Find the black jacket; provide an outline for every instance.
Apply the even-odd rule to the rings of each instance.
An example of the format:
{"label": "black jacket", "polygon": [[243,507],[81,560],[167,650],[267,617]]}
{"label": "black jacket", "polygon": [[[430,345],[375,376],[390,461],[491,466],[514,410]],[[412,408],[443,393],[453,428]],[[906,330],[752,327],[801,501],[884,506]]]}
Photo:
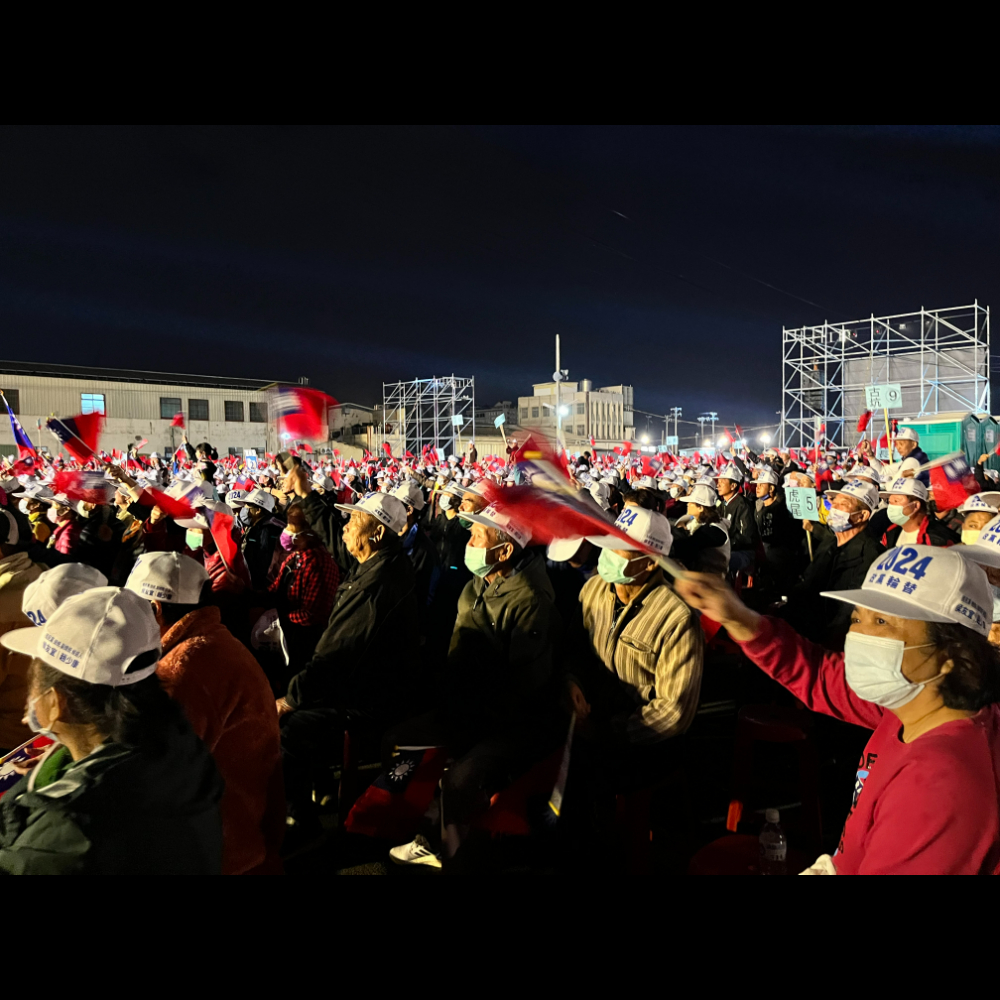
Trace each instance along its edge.
{"label": "black jacket", "polygon": [[724,515],[730,522],[729,535],[731,551],[756,551],[760,539],[752,505],[739,492],[724,504]]}
{"label": "black jacket", "polygon": [[362,564],[356,562],[340,583],[329,622],[308,665],[291,679],[286,698],[293,708],[325,707],[359,711],[383,720],[395,719],[407,708],[412,686],[417,680],[414,651],[409,645],[418,639],[418,611],[413,567],[397,538]]}
{"label": "black jacket", "polygon": [[[269,575],[273,563],[280,562],[280,556],[284,554],[280,547],[279,541],[283,528],[282,524],[269,516],[265,516],[253,526],[248,526],[240,520],[235,521],[240,529],[240,546],[249,571],[253,587],[258,590],[266,590],[270,582]],[[276,549],[279,553],[279,559],[275,559]]]}
{"label": "black jacket", "polygon": [[432,543],[421,525],[417,523],[402,538],[403,548],[409,558],[414,571],[416,594],[419,612],[423,619],[428,600],[432,576],[436,567],[436,556]]}
{"label": "black jacket", "polygon": [[857,589],[861,587],[868,569],[884,549],[870,534],[863,530],[842,546],[833,544],[822,547],[815,555],[814,560],[806,566],[801,582],[790,595],[785,616],[801,634],[815,641],[837,648],[837,642],[841,643],[849,625],[852,604],[819,596],[824,591]]}
{"label": "black jacket", "polygon": [[321,539],[334,558],[344,576],[358,564],[353,555],[349,552],[343,539],[343,529],[348,519],[334,505],[336,501],[335,495],[310,492],[301,502],[302,508],[311,527]]}

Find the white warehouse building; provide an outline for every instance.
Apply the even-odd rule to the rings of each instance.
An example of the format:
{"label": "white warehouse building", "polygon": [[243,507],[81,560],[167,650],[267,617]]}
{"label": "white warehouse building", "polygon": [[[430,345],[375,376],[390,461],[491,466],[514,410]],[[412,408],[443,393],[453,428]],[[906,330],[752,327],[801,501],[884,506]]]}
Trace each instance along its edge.
{"label": "white warehouse building", "polygon": [[[183,411],[188,438],[193,445],[207,440],[221,455],[242,453],[253,448],[258,454],[280,451],[276,426],[269,420],[266,389],[277,384],[268,381],[82,367],[23,362],[0,362],[0,388],[33,444],[57,454],[60,444],[44,425],[51,416],[70,417],[82,413],[102,412],[107,418],[100,444],[102,451],[125,450],[146,439],[140,453],[171,454],[181,443],[182,430],[171,426],[175,414]],[[0,455],[16,455],[11,425],[4,408],[0,404]]]}
{"label": "white warehouse building", "polygon": [[607,449],[635,438],[633,399],[633,387],[625,385],[595,388],[591,379],[579,382],[547,382],[533,385],[533,395],[518,397],[519,424],[525,427],[537,427],[554,433],[558,420],[567,447],[573,449],[589,447],[589,441],[593,436],[599,449]]}

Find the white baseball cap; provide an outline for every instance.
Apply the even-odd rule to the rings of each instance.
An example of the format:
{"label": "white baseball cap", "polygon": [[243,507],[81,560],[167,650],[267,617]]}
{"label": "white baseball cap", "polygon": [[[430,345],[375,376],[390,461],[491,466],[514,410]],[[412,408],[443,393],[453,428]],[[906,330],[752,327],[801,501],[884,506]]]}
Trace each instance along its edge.
{"label": "white baseball cap", "polygon": [[917,431],[909,427],[900,427],[895,436],[895,441],[904,440],[912,441],[919,444],[919,435]]}
{"label": "white baseball cap", "polygon": [[592,482],[589,488],[590,494],[593,498],[604,511],[610,509],[610,493],[611,487],[603,480],[598,482]]}
{"label": "white baseball cap", "polygon": [[238,489],[231,489],[226,495],[225,502],[230,506],[235,508],[244,505],[247,494],[247,491]]}
{"label": "white baseball cap", "polygon": [[392,490],[389,495],[393,496],[416,510],[422,510],[426,504],[422,488],[414,480],[407,480]]}
{"label": "white baseball cap", "polygon": [[879,494],[875,486],[861,480],[852,480],[844,484],[841,490],[834,490],[826,491],[829,496],[840,494],[859,500],[871,510],[875,510],[879,502]]}
{"label": "white baseball cap", "polygon": [[694,503],[702,506],[715,508],[718,497],[718,495],[714,488],[707,485],[699,484],[694,486],[688,494],[677,498],[688,503]]}
{"label": "white baseball cap", "polygon": [[[665,555],[669,553],[672,543],[672,533],[669,520],[663,514],[635,506],[626,506],[615,522],[615,526],[640,544]],[[602,548],[640,550],[638,545],[631,545],[618,536],[605,536],[588,536],[588,540]]]}
{"label": "white baseball cap", "polygon": [[22,596],[22,612],[37,626],[44,625],[67,599],[92,588],[108,586],[108,581],[105,575],[96,569],[83,563],[65,563],[46,571],[28,585]]}
{"label": "white baseball cap", "polygon": [[149,552],[139,556],[125,584],[125,588],[148,601],[194,605],[199,603],[202,589],[209,576],[204,567],[193,558],[178,552]]}
{"label": "white baseball cap", "polygon": [[654,490],[657,488],[655,480],[650,476],[643,475],[637,478],[632,485],[634,489],[647,489]]}
{"label": "white baseball cap", "polygon": [[872,467],[859,464],[855,464],[844,476],[844,480],[863,478],[869,479],[874,483],[878,485],[881,481],[880,471]]}
{"label": "white baseball cap", "polygon": [[989,503],[979,494],[974,494],[957,508],[958,513],[983,512],[995,515],[1000,513],[1000,508],[995,503]]}
{"label": "white baseball cap", "polygon": [[343,504],[334,504],[336,508],[349,514],[360,511],[371,514],[396,535],[405,528],[407,517],[406,509],[402,501],[388,493],[368,492],[355,505]]}
{"label": "white baseball cap", "polygon": [[258,487],[247,493],[243,500],[243,503],[257,506],[262,508],[268,512],[273,512],[275,505],[275,499],[274,495]]}
{"label": "white baseball cap", "polygon": [[718,478],[724,478],[740,484],[744,478],[743,474],[734,463],[730,463],[720,472]]}
{"label": "white baseball cap", "polygon": [[160,654],[160,631],[150,604],[131,591],[114,587],[99,587],[90,589],[69,598],[56,609],[43,627],[14,629],[0,637],[0,644],[14,652],[33,657],[69,676],[91,683],[116,687],[139,682],[154,673]]}
{"label": "white baseball cap", "polygon": [[502,511],[494,504],[490,504],[478,513],[463,513],[462,518],[471,522],[478,523],[486,527],[491,527],[502,531],[509,535],[521,548],[527,547],[531,540],[531,532],[529,528],[515,520],[509,513]]}
{"label": "white baseball cap", "polygon": [[914,477],[898,477],[887,488],[879,493],[879,497],[886,498],[892,494],[910,496],[923,501],[928,500],[928,490],[924,483]]}
{"label": "white baseball cap", "polygon": [[908,619],[962,624],[985,636],[989,633],[993,617],[993,599],[992,590],[985,573],[977,564],[978,556],[971,554],[964,559],[961,549],[974,550],[978,544],[971,546],[958,546],[947,548],[917,544],[893,548],[879,557],[868,569],[865,581],[860,589],[822,592],[822,596]]}
{"label": "white baseball cap", "polygon": [[555,539],[547,547],[547,557],[550,561],[557,562],[565,562],[572,558],[579,551],[581,544],[586,540],[582,537],[573,537],[575,538]]}
{"label": "white baseball cap", "polygon": [[761,467],[755,482],[757,484],[761,484],[778,486],[780,484],[777,473],[769,466]]}

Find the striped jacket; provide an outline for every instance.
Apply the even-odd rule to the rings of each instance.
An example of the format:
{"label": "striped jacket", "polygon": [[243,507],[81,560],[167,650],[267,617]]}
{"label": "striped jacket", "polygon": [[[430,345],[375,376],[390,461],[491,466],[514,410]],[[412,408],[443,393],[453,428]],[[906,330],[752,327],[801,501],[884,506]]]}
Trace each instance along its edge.
{"label": "striped jacket", "polygon": [[658,568],[638,595],[627,605],[613,626],[615,600],[614,587],[595,574],[584,586],[580,595],[584,622],[595,654],[631,694],[636,709],[627,720],[626,734],[632,743],[652,743],[683,733],[693,721],[698,706],[704,654],[703,633],[696,615],[668,586],[662,571]]}

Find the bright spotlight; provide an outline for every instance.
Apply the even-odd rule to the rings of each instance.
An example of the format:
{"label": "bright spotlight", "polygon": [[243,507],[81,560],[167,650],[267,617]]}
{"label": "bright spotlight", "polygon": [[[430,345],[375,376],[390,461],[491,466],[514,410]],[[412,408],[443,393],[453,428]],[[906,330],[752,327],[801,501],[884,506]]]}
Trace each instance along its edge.
{"label": "bright spotlight", "polygon": [[759,441],[763,444],[767,444],[770,442],[771,438],[770,434],[766,432],[760,434]]}
{"label": "bright spotlight", "polygon": [[560,416],[564,416],[568,415],[569,411],[568,407],[564,405],[558,407],[558,412]]}
{"label": "bright spotlight", "polygon": [[648,444],[649,440],[648,435],[643,434],[645,435],[642,435],[641,440],[642,444]]}

